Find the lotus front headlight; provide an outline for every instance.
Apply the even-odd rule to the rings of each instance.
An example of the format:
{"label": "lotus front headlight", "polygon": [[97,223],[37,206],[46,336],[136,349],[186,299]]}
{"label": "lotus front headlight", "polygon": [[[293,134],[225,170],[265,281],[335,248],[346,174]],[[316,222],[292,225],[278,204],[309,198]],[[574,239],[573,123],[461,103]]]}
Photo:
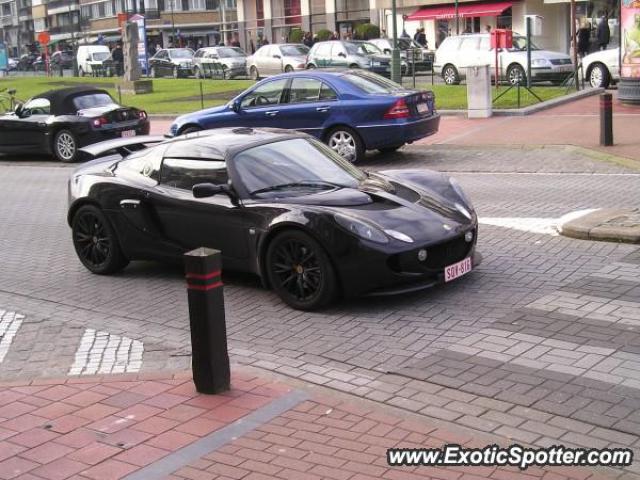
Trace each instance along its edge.
{"label": "lotus front headlight", "polygon": [[374,226],[354,218],[336,214],[334,217],[338,224],[350,232],[363,239],[379,243],[388,243],[388,238],[381,230]]}

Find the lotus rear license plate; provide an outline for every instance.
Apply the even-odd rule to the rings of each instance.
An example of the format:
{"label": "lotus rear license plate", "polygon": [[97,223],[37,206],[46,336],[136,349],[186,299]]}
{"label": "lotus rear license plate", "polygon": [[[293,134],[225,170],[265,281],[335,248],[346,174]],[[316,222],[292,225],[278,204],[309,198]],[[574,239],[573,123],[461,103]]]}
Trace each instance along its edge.
{"label": "lotus rear license plate", "polygon": [[132,137],[136,135],[136,134],[135,130],[125,130],[121,132],[121,137]]}
{"label": "lotus rear license plate", "polygon": [[424,113],[428,112],[428,105],[425,103],[418,103],[417,105],[417,109],[419,113]]}
{"label": "lotus rear license plate", "polygon": [[445,267],[445,282],[448,282],[458,278],[468,273],[472,270],[472,261],[471,257],[468,257],[463,260],[454,264]]}

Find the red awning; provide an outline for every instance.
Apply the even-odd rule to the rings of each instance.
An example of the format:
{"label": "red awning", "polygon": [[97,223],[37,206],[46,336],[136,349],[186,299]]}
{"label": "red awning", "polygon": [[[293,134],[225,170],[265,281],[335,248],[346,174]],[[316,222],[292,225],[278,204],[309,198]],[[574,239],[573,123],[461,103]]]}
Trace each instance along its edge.
{"label": "red awning", "polygon": [[[460,18],[467,17],[498,16],[505,10],[513,6],[510,0],[505,2],[479,3],[461,3],[458,7],[458,15]],[[437,5],[421,8],[412,14],[408,16],[407,20],[422,20],[445,19],[455,19],[455,7],[452,3],[445,5]]]}

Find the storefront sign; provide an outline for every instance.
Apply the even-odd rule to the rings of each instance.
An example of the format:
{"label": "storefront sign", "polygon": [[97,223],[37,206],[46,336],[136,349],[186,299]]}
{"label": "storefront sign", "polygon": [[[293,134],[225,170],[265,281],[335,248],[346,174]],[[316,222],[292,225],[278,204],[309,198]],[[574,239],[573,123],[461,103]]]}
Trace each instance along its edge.
{"label": "storefront sign", "polygon": [[137,24],[138,28],[138,60],[142,71],[146,73],[148,70],[147,47],[146,38],[146,24],[144,15],[135,14],[130,17],[129,21]]}
{"label": "storefront sign", "polygon": [[621,77],[640,79],[640,0],[622,0],[621,11]]}

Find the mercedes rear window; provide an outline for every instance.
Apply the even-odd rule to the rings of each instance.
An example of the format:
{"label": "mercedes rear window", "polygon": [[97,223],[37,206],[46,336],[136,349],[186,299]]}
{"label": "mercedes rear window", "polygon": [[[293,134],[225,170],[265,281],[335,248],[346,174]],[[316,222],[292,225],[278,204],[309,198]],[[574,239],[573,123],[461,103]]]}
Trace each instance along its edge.
{"label": "mercedes rear window", "polygon": [[375,75],[369,75],[362,73],[348,73],[342,76],[344,79],[364,92],[370,94],[393,93],[405,90],[402,86],[383,77]]}

